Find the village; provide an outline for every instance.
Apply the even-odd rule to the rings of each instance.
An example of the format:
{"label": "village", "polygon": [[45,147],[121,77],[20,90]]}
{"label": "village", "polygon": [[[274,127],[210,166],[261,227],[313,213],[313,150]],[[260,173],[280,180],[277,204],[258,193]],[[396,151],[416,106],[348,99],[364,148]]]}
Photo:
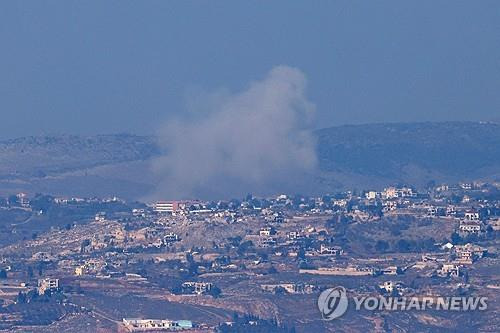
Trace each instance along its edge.
{"label": "village", "polygon": [[[249,196],[225,201],[182,200],[145,203],[124,201],[118,198],[72,198],[19,194],[0,199],[0,211],[2,218],[0,253],[0,328],[8,331],[32,326],[85,325],[113,330],[117,328],[130,331],[154,330],[227,331],[236,326],[261,325],[279,332],[332,325],[321,321],[313,302],[319,292],[338,283],[357,295],[383,294],[396,296],[487,295],[492,302],[498,302],[499,279],[498,236],[500,229],[500,183],[471,182],[458,184],[430,184],[426,190],[417,190],[410,186],[394,186],[381,190],[346,191],[317,197],[283,194],[268,198]],[[398,323],[389,316],[377,312],[358,324],[367,327],[380,320],[389,327]],[[301,310],[301,321],[297,321],[297,301],[311,306]],[[483,316],[496,317],[493,311]]]}

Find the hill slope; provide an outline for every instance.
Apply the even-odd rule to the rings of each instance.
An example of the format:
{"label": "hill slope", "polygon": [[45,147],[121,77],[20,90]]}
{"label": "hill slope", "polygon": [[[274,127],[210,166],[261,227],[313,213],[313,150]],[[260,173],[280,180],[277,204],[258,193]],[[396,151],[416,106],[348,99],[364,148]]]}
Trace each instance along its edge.
{"label": "hill slope", "polygon": [[156,155],[158,151],[153,138],[149,137],[123,134],[115,135],[100,135],[87,137],[70,135],[34,137],[26,137],[0,142],[0,178],[15,178],[38,177],[87,168],[129,161],[144,160]]}
{"label": "hill slope", "polygon": [[431,179],[440,180],[456,180],[498,176],[500,172],[500,125],[492,123],[452,122],[443,123],[415,123],[377,124],[336,127],[318,130],[318,156],[321,170],[330,173],[346,173],[373,178],[374,182],[390,180],[404,182],[420,182]]}
{"label": "hill slope", "polygon": [[[323,129],[316,132],[319,169],[315,177],[318,181],[313,186],[318,193],[353,187],[361,188],[380,187],[399,182],[422,185],[431,180],[440,181],[457,181],[471,179],[500,179],[500,125],[492,123],[447,122],[435,123],[374,124],[341,126]],[[150,171],[150,159],[161,154],[154,137],[120,134],[83,137],[78,136],[28,137],[0,142],[0,193],[10,193],[18,191],[39,192],[72,195],[110,195],[115,194],[128,198],[137,198],[148,194],[156,185],[156,181]],[[298,193],[309,189],[297,189]]]}

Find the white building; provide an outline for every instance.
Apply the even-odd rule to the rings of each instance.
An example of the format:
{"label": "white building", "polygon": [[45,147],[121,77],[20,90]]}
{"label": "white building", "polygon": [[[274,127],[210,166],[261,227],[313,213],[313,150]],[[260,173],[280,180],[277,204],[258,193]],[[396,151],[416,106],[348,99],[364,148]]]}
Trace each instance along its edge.
{"label": "white building", "polygon": [[147,331],[170,330],[177,330],[190,329],[194,327],[191,321],[185,320],[174,321],[172,320],[146,319],[136,319],[124,318],[123,323],[126,328],[131,331]]}
{"label": "white building", "polygon": [[462,233],[480,233],[482,229],[481,223],[478,221],[462,221],[459,226],[459,231]]}
{"label": "white building", "polygon": [[323,255],[341,255],[344,253],[342,248],[338,246],[329,246],[322,244],[321,243],[320,250],[320,254]]}
{"label": "white building", "polygon": [[182,284],[182,288],[186,290],[192,290],[193,293],[199,294],[203,294],[210,291],[213,288],[213,284],[209,282],[194,282],[188,281],[190,282],[185,282]]}
{"label": "white building", "polygon": [[480,213],[478,211],[472,210],[470,210],[465,212],[465,220],[470,221],[476,221],[480,220]]}
{"label": "white building", "polygon": [[441,276],[453,276],[458,277],[460,274],[460,267],[459,265],[451,264],[446,264],[446,263],[442,265],[442,267],[438,270],[438,274]]}

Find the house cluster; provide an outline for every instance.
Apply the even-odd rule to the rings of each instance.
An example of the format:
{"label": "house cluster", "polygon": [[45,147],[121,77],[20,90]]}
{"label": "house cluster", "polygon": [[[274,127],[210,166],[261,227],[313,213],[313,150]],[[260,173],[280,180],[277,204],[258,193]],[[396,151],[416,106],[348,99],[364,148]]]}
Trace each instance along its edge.
{"label": "house cluster", "polygon": [[[87,220],[51,228],[49,239],[37,235],[25,240],[25,247],[17,249],[22,255],[15,261],[0,262],[0,269],[4,269],[9,277],[29,268],[41,271],[24,274],[35,282],[34,274],[39,278],[37,289],[40,294],[60,289],[58,280],[46,276],[85,281],[95,279],[118,279],[135,282],[139,285],[148,283],[177,290],[176,297],[211,297],[221,292],[216,285],[227,286],[217,280],[236,273],[263,279],[253,285],[257,291],[281,295],[314,293],[319,287],[303,281],[327,280],[329,276],[366,279],[379,278],[372,286],[385,293],[401,295],[411,290],[399,280],[413,270],[420,276],[453,281],[465,276],[470,267],[487,260],[488,252],[484,241],[494,238],[500,229],[500,201],[498,185],[474,183],[453,185],[440,185],[424,190],[402,185],[379,190],[347,191],[319,197],[280,195],[269,198],[257,198],[249,195],[245,198],[222,201],[159,201],[151,204],[129,203],[117,198],[102,199],[34,197],[19,194],[0,200],[0,208],[46,213],[49,205],[52,210],[77,211]],[[424,222],[432,221],[452,226],[454,232],[445,239],[434,239],[429,248],[416,247],[400,252],[412,253],[413,258],[389,258],[382,241],[377,258],[355,257],[356,247],[363,247],[366,237],[358,239],[341,231],[347,226],[375,227],[384,218],[396,220],[401,216]],[[150,319],[124,319],[123,323],[130,330],[175,330],[189,328],[188,322]],[[301,281],[294,281],[285,276],[273,277],[273,273],[295,273]],[[389,230],[397,240],[399,230]],[[174,279],[177,286],[163,286]],[[376,245],[374,240],[371,250],[375,251]],[[47,246],[47,240],[55,240]],[[423,222],[421,229],[428,228]]]}

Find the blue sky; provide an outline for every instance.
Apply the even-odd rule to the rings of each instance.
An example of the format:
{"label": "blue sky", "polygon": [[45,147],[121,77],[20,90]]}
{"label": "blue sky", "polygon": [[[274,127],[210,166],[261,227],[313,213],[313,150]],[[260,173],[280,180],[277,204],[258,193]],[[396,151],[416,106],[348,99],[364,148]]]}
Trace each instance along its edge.
{"label": "blue sky", "polygon": [[500,112],[500,1],[187,1],[66,1],[3,1],[0,5],[0,138],[45,134],[69,133],[82,134],[128,132],[143,134],[152,133],[172,115],[182,116],[191,96],[224,88],[236,93],[247,88],[250,81],[260,80],[276,65],[286,65],[300,69],[308,79],[307,96],[317,107],[315,127],[389,121],[498,120]]}

